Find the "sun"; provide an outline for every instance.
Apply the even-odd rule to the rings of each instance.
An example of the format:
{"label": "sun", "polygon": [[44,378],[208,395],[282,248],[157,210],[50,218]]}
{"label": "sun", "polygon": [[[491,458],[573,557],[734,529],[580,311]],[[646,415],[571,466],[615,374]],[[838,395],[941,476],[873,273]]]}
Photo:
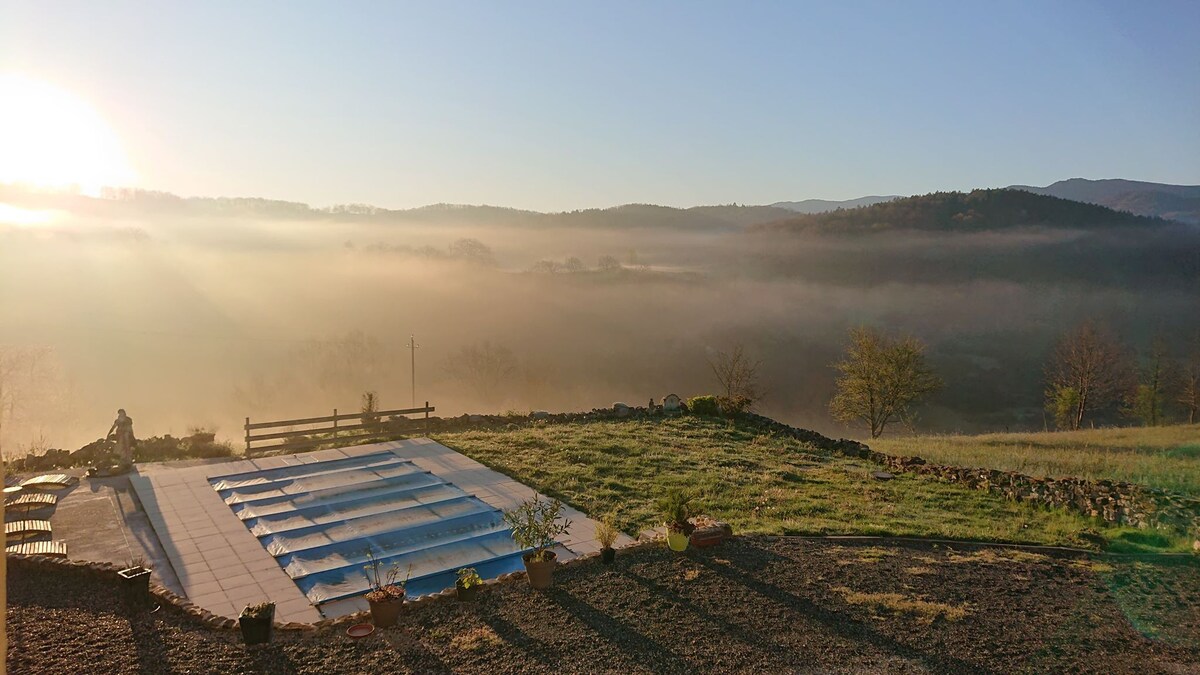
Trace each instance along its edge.
{"label": "sun", "polygon": [[115,133],[90,104],[70,93],[40,80],[13,74],[0,74],[0,183],[18,183],[40,188],[61,189],[76,189],[85,194],[96,195],[103,186],[130,185],[135,177]]}

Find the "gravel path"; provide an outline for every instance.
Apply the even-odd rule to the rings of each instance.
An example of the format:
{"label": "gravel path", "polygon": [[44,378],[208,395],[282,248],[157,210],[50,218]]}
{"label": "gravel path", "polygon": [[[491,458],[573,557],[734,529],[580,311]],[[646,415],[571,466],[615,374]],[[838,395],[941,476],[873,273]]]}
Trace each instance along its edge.
{"label": "gravel path", "polygon": [[905,544],[862,545],[786,538],[741,538],[718,548],[678,555],[661,548],[630,552],[609,568],[592,561],[560,571],[553,591],[534,593],[520,580],[485,588],[477,604],[433,603],[414,607],[402,617],[401,625],[356,642],[333,630],[314,634],[277,633],[274,645],[246,648],[237,632],[203,629],[169,606],[153,614],[131,615],[120,609],[114,584],[73,571],[9,570],[10,673],[132,673],[671,672],[1097,672],[1109,673],[1200,672],[1200,563],[1188,559],[1133,563],[1050,557],[1019,551]]}

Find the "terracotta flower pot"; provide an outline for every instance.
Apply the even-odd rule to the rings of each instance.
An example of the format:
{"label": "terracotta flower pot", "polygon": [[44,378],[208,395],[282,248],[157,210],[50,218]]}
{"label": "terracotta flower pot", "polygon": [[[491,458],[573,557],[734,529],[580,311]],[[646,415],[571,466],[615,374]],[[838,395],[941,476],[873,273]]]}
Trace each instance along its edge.
{"label": "terracotta flower pot", "polygon": [[372,621],[376,626],[381,628],[394,626],[397,622],[399,614],[404,603],[404,598],[397,598],[379,602],[368,599]]}
{"label": "terracotta flower pot", "polygon": [[523,556],[523,560],[527,573],[530,586],[537,590],[544,590],[550,588],[553,582],[553,572],[557,564],[555,552],[550,551],[543,551],[545,559],[541,561],[532,561],[532,553]]}
{"label": "terracotta flower pot", "polygon": [[612,564],[615,559],[615,550],[610,547],[605,547],[601,549],[601,559],[602,563],[607,564]]}

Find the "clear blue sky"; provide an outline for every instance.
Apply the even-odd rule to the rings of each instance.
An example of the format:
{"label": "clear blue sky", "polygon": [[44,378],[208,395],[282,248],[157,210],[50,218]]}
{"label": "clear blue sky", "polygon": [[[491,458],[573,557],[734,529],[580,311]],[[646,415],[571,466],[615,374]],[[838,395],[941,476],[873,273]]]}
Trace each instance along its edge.
{"label": "clear blue sky", "polygon": [[852,2],[802,3],[614,2],[244,3],[6,2],[0,8],[0,68],[50,81],[93,103],[119,135],[143,187],[191,195],[265,196],[323,205],[355,201],[402,208],[436,202],[485,203],[549,210],[644,202],[677,205],[852,197],[1053,181],[1078,175],[1200,184],[1200,2]]}

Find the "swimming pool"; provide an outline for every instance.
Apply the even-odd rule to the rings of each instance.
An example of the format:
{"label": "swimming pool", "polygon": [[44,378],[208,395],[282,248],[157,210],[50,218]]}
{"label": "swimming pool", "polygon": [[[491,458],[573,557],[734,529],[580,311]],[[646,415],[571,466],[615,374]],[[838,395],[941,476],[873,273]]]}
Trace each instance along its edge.
{"label": "swimming pool", "polygon": [[407,593],[410,598],[453,587],[458,568],[473,567],[485,579],[521,569],[523,552],[514,542],[500,510],[388,450],[367,454],[210,477],[208,483],[315,606],[359,596],[371,589],[364,570],[370,550],[386,570],[396,563],[402,579],[409,574]]}

